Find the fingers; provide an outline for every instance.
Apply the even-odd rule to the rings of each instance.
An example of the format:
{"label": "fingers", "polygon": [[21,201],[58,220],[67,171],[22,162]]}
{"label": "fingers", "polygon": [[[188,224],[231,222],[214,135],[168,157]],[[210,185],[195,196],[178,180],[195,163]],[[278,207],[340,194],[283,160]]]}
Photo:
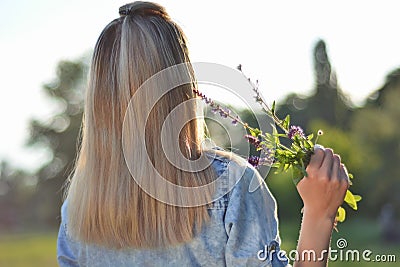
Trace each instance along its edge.
{"label": "fingers", "polygon": [[324,159],[325,153],[324,154],[324,149],[319,147],[316,147],[315,146],[313,155],[311,157],[310,162],[308,167],[311,169],[316,170],[320,168]]}
{"label": "fingers", "polygon": [[333,158],[334,156],[332,149],[325,149],[324,154],[324,159],[320,168],[320,169],[322,173],[326,178],[331,179],[334,160]]}
{"label": "fingers", "polygon": [[341,166],[341,170],[342,169],[344,173],[347,178],[348,181],[349,177],[349,175],[346,167],[342,162]]}
{"label": "fingers", "polygon": [[342,182],[346,188],[347,190],[350,186],[350,179],[348,175],[348,172],[344,164],[341,164],[340,167],[341,178]]}
{"label": "fingers", "polygon": [[343,173],[341,169],[342,166],[340,156],[336,154],[334,154],[333,157],[332,169],[331,174],[331,178],[336,179],[342,180],[342,178],[341,178]]}
{"label": "fingers", "polygon": [[[347,170],[344,164],[341,163],[341,159],[339,155],[335,154],[333,154],[332,159],[332,163],[331,172],[329,177],[332,182],[338,183],[339,186],[348,189],[350,185]],[[326,156],[325,158],[329,157],[330,156]]]}
{"label": "fingers", "polygon": [[349,181],[347,170],[345,166],[341,163],[341,159],[339,155],[335,154],[332,149],[328,148],[324,148],[319,146],[315,146],[313,155],[311,157],[309,165],[307,167],[307,172],[313,177],[317,177],[326,178],[330,180],[336,180],[341,183],[345,181],[348,185]]}
{"label": "fingers", "polygon": [[324,149],[316,146],[314,149],[314,153],[311,158],[307,171],[317,174],[318,171],[318,177],[324,177],[330,179],[336,179],[340,182],[347,177],[346,170],[344,166],[341,162],[340,156],[334,153],[332,149],[328,148]]}

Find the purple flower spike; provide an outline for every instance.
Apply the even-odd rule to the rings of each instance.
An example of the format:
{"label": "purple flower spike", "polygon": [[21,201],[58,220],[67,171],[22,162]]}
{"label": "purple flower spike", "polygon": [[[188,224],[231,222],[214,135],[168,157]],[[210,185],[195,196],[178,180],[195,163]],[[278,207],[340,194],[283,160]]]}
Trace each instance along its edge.
{"label": "purple flower spike", "polygon": [[269,148],[264,147],[263,150],[265,153],[264,157],[261,157],[259,161],[259,165],[266,165],[271,166],[274,162],[275,158],[275,154],[274,150],[273,150]]}
{"label": "purple flower spike", "polygon": [[293,140],[295,136],[301,137],[304,138],[305,136],[302,128],[298,126],[291,126],[288,133],[288,137]]}
{"label": "purple flower spike", "polygon": [[274,157],[270,155],[268,155],[265,157],[252,156],[248,157],[248,161],[253,167],[257,168],[262,165],[266,165],[271,166],[274,162]]}
{"label": "purple flower spike", "polygon": [[271,165],[273,164],[273,160],[269,159],[271,158],[266,157],[264,158],[260,158],[259,161],[259,166],[264,165],[272,166]]}
{"label": "purple flower spike", "polygon": [[260,144],[260,140],[257,138],[251,135],[245,135],[244,137],[246,138],[248,142],[254,146],[256,148],[258,148]]}
{"label": "purple flower spike", "polygon": [[228,115],[225,111],[221,110],[220,112],[220,116],[224,118],[227,118],[228,116]]}
{"label": "purple flower spike", "polygon": [[238,121],[239,119],[237,115],[236,118],[232,120],[232,123],[235,127],[238,123]]}
{"label": "purple flower spike", "polygon": [[257,156],[250,156],[249,158],[248,156],[248,161],[253,167],[257,168],[259,166],[260,158]]}
{"label": "purple flower spike", "polygon": [[217,106],[218,107],[213,107],[211,110],[211,112],[215,114],[219,111],[219,107]]}

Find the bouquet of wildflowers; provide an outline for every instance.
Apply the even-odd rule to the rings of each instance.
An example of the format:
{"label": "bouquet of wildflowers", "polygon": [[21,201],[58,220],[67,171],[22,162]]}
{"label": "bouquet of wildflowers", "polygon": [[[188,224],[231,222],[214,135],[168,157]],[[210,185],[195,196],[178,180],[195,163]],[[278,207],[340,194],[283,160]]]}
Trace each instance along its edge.
{"label": "bouquet of wildflowers", "polygon": [[[273,120],[272,133],[262,132],[259,128],[250,127],[247,123],[243,121],[229,109],[217,103],[196,89],[194,89],[194,93],[199,97],[203,99],[206,104],[210,106],[213,113],[218,114],[224,118],[230,119],[233,125],[240,124],[246,129],[247,133],[244,137],[248,142],[254,146],[256,150],[260,152],[260,156],[253,155],[248,157],[248,162],[256,168],[265,165],[275,168],[276,173],[291,171],[294,183],[297,184],[302,178],[307,176],[306,168],[309,163],[319,136],[323,135],[322,130],[319,130],[316,135],[312,134],[306,135],[301,127],[290,124],[290,114],[283,119],[278,118],[275,112],[275,100],[271,107],[262,99],[257,80],[254,84],[249,77],[247,79],[253,91],[255,100],[262,108],[266,115]],[[357,202],[361,201],[361,196],[355,195],[348,189],[344,200],[352,209],[357,210]],[[336,222],[343,222],[347,216],[344,207],[339,207],[336,218]],[[353,175],[349,174],[350,179],[353,180]],[[242,71],[240,64],[237,70]]]}

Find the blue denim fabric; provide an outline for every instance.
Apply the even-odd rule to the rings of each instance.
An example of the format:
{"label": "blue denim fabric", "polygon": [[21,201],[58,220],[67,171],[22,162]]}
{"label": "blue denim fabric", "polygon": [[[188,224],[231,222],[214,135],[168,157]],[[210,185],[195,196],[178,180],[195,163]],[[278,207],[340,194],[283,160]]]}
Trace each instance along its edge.
{"label": "blue denim fabric", "polygon": [[[211,220],[194,239],[187,243],[169,248],[149,249],[132,249],[112,250],[94,245],[81,243],[73,240],[68,234],[66,214],[67,200],[61,208],[62,220],[59,231],[57,246],[57,255],[60,266],[159,266],[212,266],[290,266],[286,257],[278,257],[280,240],[279,234],[275,200],[257,171],[244,160],[229,160],[222,156],[216,156],[212,163],[219,177],[216,194],[222,194],[232,188],[227,194],[213,202],[208,209]],[[253,192],[249,192],[249,186],[253,178],[262,185]],[[273,249],[274,253],[270,253]]]}

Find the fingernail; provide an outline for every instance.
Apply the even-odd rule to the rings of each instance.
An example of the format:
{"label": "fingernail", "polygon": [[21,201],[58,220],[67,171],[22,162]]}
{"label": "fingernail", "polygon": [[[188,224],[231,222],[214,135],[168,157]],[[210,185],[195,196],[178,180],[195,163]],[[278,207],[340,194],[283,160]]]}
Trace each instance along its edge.
{"label": "fingernail", "polygon": [[322,145],[318,144],[315,144],[314,147],[314,149],[318,149],[325,150],[325,149]]}
{"label": "fingernail", "polygon": [[342,163],[342,166],[344,170],[346,175],[348,175],[348,171],[345,165]]}

